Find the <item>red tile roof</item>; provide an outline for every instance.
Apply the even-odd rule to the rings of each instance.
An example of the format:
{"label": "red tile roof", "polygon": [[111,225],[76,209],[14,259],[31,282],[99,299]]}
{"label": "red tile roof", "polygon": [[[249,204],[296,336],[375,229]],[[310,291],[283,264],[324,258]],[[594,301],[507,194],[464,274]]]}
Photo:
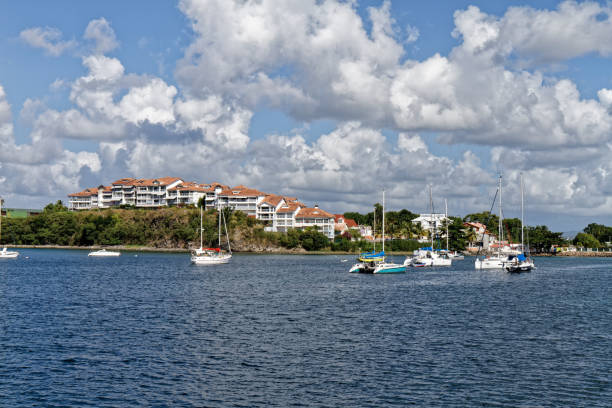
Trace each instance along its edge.
{"label": "red tile roof", "polygon": [[277,210],[277,213],[292,213],[299,209],[302,205],[301,203],[297,202],[291,202]]}
{"label": "red tile roof", "polygon": [[345,225],[349,228],[358,228],[358,224],[352,219],[346,218],[341,214],[334,214],[334,218],[336,223],[339,223],[339,219],[343,219]]}
{"label": "red tile roof", "polygon": [[318,208],[301,208],[297,215],[296,214],[296,218],[333,218],[335,217],[331,214],[325,211]]}
{"label": "red tile roof", "polygon": [[77,193],[69,194],[69,197],[84,197],[93,196],[98,194],[98,188],[89,188]]}
{"label": "red tile roof", "polygon": [[219,196],[232,196],[245,197],[262,196],[266,196],[267,194],[255,189],[253,189],[240,185],[229,189],[225,189],[219,193]]}

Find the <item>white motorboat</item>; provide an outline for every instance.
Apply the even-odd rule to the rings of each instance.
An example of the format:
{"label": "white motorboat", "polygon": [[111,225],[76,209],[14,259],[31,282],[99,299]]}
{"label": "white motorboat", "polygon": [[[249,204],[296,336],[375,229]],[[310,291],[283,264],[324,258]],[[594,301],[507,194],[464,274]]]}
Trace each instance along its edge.
{"label": "white motorboat", "polygon": [[8,251],[8,250],[5,246],[0,253],[0,259],[14,259],[18,257],[19,256],[19,252],[15,251]]}
{"label": "white motorboat", "polygon": [[509,257],[505,256],[488,256],[481,259],[477,258],[475,262],[475,269],[503,269],[509,261]]}
{"label": "white motorboat", "polygon": [[[218,226],[219,248],[203,248],[203,210],[201,206],[200,211],[200,247],[191,251],[191,262],[196,265],[211,265],[224,264],[228,263],[232,256],[227,228],[222,210],[218,208],[218,217],[219,221]],[[222,218],[227,240],[228,248],[228,252],[221,250],[221,222]]]}
{"label": "white motorboat", "polygon": [[121,255],[121,253],[117,251],[107,251],[106,249],[102,249],[97,251],[93,251],[88,254],[88,256],[93,257],[117,257]]}
{"label": "white motorboat", "polygon": [[433,251],[430,247],[426,247],[414,251],[412,257],[407,257],[403,265],[416,267],[435,266],[452,266],[452,260],[445,251]]}
{"label": "white motorboat", "polygon": [[[15,251],[9,251],[5,246],[0,253],[0,259],[14,259],[18,257],[19,256],[19,252]],[[2,215],[2,208],[3,200],[4,199],[0,198],[0,239],[1,241],[1,236],[2,218],[1,213]]]}

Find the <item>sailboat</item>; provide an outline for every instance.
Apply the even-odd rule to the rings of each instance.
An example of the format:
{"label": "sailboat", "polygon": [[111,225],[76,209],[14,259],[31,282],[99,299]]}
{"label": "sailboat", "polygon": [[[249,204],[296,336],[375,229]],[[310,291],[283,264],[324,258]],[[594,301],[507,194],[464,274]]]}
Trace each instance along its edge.
{"label": "sailboat", "polygon": [[[435,266],[451,266],[452,260],[448,255],[448,230],[447,233],[447,252],[434,251],[435,221],[432,221],[430,233],[431,239],[431,247],[425,247],[414,251],[412,257],[407,257],[404,262],[404,265],[408,266],[408,265],[416,267]],[[430,184],[430,208],[432,218],[434,213],[433,208],[432,187]]]}
{"label": "sailboat", "polygon": [[497,255],[493,256],[488,256],[481,259],[477,258],[475,262],[475,269],[503,269],[508,262],[510,258],[506,255],[502,255],[501,250],[501,245],[503,234],[502,222],[503,218],[502,207],[502,177],[500,174],[499,179],[499,184],[498,188],[499,196],[499,209],[498,232],[498,251]]}
{"label": "sailboat", "polygon": [[382,220],[382,251],[379,253],[374,253],[368,256],[368,254],[361,254],[359,258],[360,262],[352,266],[349,272],[355,272],[379,274],[398,273],[404,273],[406,270],[406,265],[400,264],[385,262],[385,254],[384,250],[385,242],[385,192],[383,189]]}
{"label": "sailboat", "polygon": [[[6,247],[2,247],[4,248],[0,251],[0,259],[14,259],[18,257],[19,256],[19,252],[15,251],[9,251]],[[1,217],[2,211],[2,205],[3,201],[0,197],[0,243],[1,241],[1,226],[2,215]]]}
{"label": "sailboat", "polygon": [[[196,265],[212,265],[228,263],[232,256],[231,249],[229,242],[229,237],[227,231],[227,227],[225,222],[225,218],[222,211],[218,208],[218,248],[203,248],[203,208],[200,206],[200,247],[191,251],[191,262]],[[222,217],[228,244],[228,252],[221,250],[221,223]]]}
{"label": "sailboat", "polygon": [[358,259],[357,257],[358,262],[351,267],[349,271],[351,273],[364,273],[369,272],[374,269],[376,263],[384,261],[384,252],[377,252],[376,249],[375,233],[376,229],[376,207],[374,207],[373,218],[373,250],[368,252],[363,252],[359,254]]}
{"label": "sailboat", "polygon": [[523,177],[522,172],[520,177],[521,191],[521,253],[515,257],[512,256],[509,263],[504,266],[508,272],[515,273],[526,272],[530,272],[535,266],[529,255],[525,250],[524,241],[524,188]]}

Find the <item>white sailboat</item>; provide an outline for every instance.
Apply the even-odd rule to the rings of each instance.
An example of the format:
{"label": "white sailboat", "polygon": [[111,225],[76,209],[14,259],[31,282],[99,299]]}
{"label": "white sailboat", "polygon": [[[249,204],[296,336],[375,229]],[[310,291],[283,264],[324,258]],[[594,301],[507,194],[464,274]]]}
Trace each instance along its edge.
{"label": "white sailboat", "polygon": [[500,174],[499,179],[499,184],[498,188],[499,196],[499,209],[498,232],[498,251],[497,255],[491,256],[487,256],[483,258],[477,258],[475,262],[475,269],[503,269],[509,260],[508,255],[503,255],[501,251],[501,244],[503,237],[503,233],[502,222],[503,218],[502,207],[502,177]]}
{"label": "white sailboat", "polygon": [[[431,227],[430,233],[431,239],[431,247],[421,248],[414,251],[412,257],[407,257],[403,264],[407,266],[409,265],[415,267],[438,266],[452,266],[452,260],[448,253],[448,229],[447,232],[447,252],[434,251],[435,221],[433,221]],[[432,187],[430,184],[430,210],[433,218],[434,213],[433,208]]]}
{"label": "white sailboat", "polygon": [[510,261],[505,267],[508,272],[515,273],[526,272],[530,272],[535,266],[528,254],[525,250],[524,241],[524,188],[523,177],[522,172],[520,177],[521,191],[521,253],[515,257],[511,257]]}
{"label": "white sailboat", "polygon": [[[2,247],[4,248],[0,251],[0,259],[14,259],[18,257],[19,256],[19,252],[15,251],[9,251],[6,247]],[[2,223],[1,225],[2,219],[2,215],[1,217],[3,200],[4,199],[0,198],[0,242],[1,240],[1,231]]]}
{"label": "white sailboat", "polygon": [[[191,262],[196,265],[212,265],[228,263],[232,256],[225,219],[220,208],[218,210],[218,248],[203,248],[203,210],[200,206],[200,247],[191,251]],[[222,217],[228,244],[228,252],[221,250],[221,221]]]}

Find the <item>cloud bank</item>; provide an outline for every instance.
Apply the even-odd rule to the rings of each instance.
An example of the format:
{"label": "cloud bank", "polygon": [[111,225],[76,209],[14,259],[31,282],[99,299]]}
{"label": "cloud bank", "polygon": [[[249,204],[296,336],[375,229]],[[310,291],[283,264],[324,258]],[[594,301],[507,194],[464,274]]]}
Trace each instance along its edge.
{"label": "cloud bank", "polygon": [[[274,1],[181,0],[178,7],[190,21],[194,36],[175,68],[176,84],[169,84],[157,76],[128,73],[120,60],[109,55],[119,44],[110,23],[102,17],[89,23],[82,38],[94,44],[81,59],[86,74],[70,81],[70,108],[60,111],[46,108],[43,102],[31,100],[21,113],[32,123],[31,144],[15,145],[10,108],[2,90],[0,102],[0,135],[3,145],[0,187],[11,194],[64,198],[66,193],[125,176],[148,177],[175,175],[189,179],[251,185],[261,190],[294,195],[333,211],[368,210],[375,199],[371,193],[386,187],[392,206],[424,210],[428,183],[433,183],[436,196],[447,197],[457,213],[487,209],[497,170],[503,168],[509,205],[517,205],[519,173],[524,172],[531,208],[563,213],[612,216],[611,127],[612,90],[601,88],[596,99],[583,98],[576,84],[558,73],[549,76],[545,67],[596,52],[602,59],[610,56],[611,8],[592,2],[563,2],[554,10],[539,10],[529,7],[512,7],[502,16],[488,15],[474,6],[455,11],[453,36],[459,44],[447,55],[435,54],[419,61],[406,58],[406,45],[426,40],[419,33],[417,20],[400,28],[392,15],[389,1],[367,9],[365,21],[354,2],[298,0],[279,3]],[[281,112],[306,124],[319,120],[332,120],[337,127],[313,140],[301,130],[252,139],[249,131],[252,118],[263,107]],[[20,35],[31,45],[60,56],[62,44],[58,30],[34,28]],[[62,147],[62,140],[83,140],[96,143],[96,151],[71,152]],[[429,151],[434,142],[455,146],[463,152],[450,158]],[[481,146],[490,150],[489,165],[471,150]],[[24,173],[31,182],[23,187]]]}

